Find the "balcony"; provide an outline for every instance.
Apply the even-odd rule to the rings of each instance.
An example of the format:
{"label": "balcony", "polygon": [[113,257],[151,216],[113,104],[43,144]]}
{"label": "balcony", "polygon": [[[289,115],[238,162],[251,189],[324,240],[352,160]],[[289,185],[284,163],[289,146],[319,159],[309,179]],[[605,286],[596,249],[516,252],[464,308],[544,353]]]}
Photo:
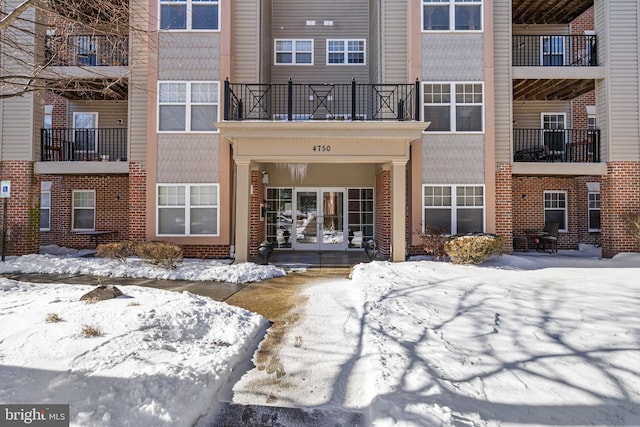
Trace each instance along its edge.
{"label": "balcony", "polygon": [[256,120],[275,121],[307,121],[324,120],[359,121],[417,121],[420,117],[419,81],[413,84],[359,84],[354,81],[346,84],[298,84],[291,81],[283,84],[242,84],[225,81],[224,90],[224,121]]}
{"label": "balcony", "polygon": [[81,67],[104,66],[128,66],[128,37],[113,35],[72,35],[66,36],[54,35],[45,37],[45,64],[52,66],[72,66]]}
{"label": "balcony", "polygon": [[41,129],[41,162],[102,161],[106,162],[127,161],[127,128],[57,128],[55,129]]}
{"label": "balcony", "polygon": [[585,163],[600,163],[600,130],[596,129],[513,129],[514,135],[514,162],[536,162]]}
{"label": "balcony", "polygon": [[514,35],[512,41],[512,50],[513,54],[512,61],[512,66],[537,67],[588,67],[597,66],[597,40],[596,35]]}

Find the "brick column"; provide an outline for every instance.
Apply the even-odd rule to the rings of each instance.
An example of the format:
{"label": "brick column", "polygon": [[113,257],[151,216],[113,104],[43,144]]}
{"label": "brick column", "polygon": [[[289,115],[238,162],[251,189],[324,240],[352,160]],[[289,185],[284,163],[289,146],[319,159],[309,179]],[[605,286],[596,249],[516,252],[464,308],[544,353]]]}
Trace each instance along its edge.
{"label": "brick column", "polygon": [[265,200],[266,190],[262,180],[263,174],[259,171],[251,171],[251,183],[253,190],[250,202],[250,224],[249,239],[250,245],[249,252],[250,256],[254,256],[258,255],[258,245],[266,239],[265,228],[265,222],[260,220],[260,213],[261,205]]}
{"label": "brick column", "polygon": [[507,253],[513,253],[513,188],[512,165],[507,163],[498,163],[496,166],[496,176],[495,183],[496,187],[495,202],[495,216],[496,234],[505,237],[505,244],[504,251]]}
{"label": "brick column", "polygon": [[610,162],[607,166],[607,174],[604,178],[601,185],[601,232],[602,256],[608,258],[622,252],[636,252],[640,250],[639,245],[630,236],[628,220],[629,215],[640,213],[640,162]]}
{"label": "brick column", "polygon": [[[7,242],[6,255],[21,255],[39,252],[40,202],[40,180],[34,176],[33,161],[3,161],[1,167],[1,179],[11,181],[10,197],[8,201],[7,218]],[[3,209],[4,201],[0,205],[0,215],[4,215]]]}
{"label": "brick column", "polygon": [[388,257],[390,255],[391,235],[391,211],[392,207],[391,198],[391,170],[381,170],[376,176],[375,199],[375,239],[379,248],[381,253]]}
{"label": "brick column", "polygon": [[128,239],[135,242],[142,242],[146,241],[146,172],[139,162],[129,162],[129,231]]}

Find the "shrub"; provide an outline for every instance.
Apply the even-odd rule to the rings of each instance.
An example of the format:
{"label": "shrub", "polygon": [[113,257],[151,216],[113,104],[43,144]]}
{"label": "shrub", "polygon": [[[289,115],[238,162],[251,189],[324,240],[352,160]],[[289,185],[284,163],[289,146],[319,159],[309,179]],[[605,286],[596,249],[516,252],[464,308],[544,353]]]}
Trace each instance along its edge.
{"label": "shrub", "polygon": [[141,257],[155,265],[170,269],[176,268],[178,263],[182,261],[183,257],[183,252],[181,247],[177,245],[169,243],[155,241],[157,242],[150,242],[137,245],[137,255]]}
{"label": "shrub", "polygon": [[87,338],[94,337],[101,335],[101,331],[96,327],[88,325],[83,325],[81,331],[80,335],[83,337]]}
{"label": "shrub", "polygon": [[450,239],[450,237],[446,235],[446,232],[444,228],[430,224],[425,224],[424,231],[420,231],[419,235],[422,241],[424,250],[427,254],[432,255],[437,259],[441,259],[446,256],[445,245]]}
{"label": "shrub", "polygon": [[128,257],[136,255],[136,243],[128,241],[123,242],[111,243],[102,244],[98,245],[96,255],[100,257],[113,258],[123,261]]}
{"label": "shrub", "polygon": [[61,317],[58,314],[54,313],[48,313],[45,317],[45,322],[48,323],[54,323],[62,321]]}
{"label": "shrub", "polygon": [[629,215],[628,219],[629,231],[633,240],[635,241],[638,246],[640,246],[640,213]]}
{"label": "shrub", "polygon": [[470,234],[468,235],[461,235],[455,236],[445,244],[445,251],[449,256],[452,263],[459,264],[478,264],[486,260],[493,255],[501,254],[505,243],[504,237],[491,234]]}

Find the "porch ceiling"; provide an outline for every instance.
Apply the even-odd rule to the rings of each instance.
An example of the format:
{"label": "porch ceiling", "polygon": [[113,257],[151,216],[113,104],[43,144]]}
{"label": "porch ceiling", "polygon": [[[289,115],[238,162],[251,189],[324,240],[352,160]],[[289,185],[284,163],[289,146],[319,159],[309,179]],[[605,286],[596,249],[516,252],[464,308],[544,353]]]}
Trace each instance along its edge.
{"label": "porch ceiling", "polygon": [[512,20],[513,24],[567,24],[576,18],[581,14],[593,6],[594,0],[512,0]]}
{"label": "porch ceiling", "polygon": [[513,81],[513,100],[569,100],[595,89],[595,81],[582,79],[517,79]]}
{"label": "porch ceiling", "polygon": [[80,79],[61,79],[57,81],[51,81],[47,86],[50,90],[59,95],[71,100],[126,100],[128,96],[128,83],[120,79],[101,78],[92,80]]}

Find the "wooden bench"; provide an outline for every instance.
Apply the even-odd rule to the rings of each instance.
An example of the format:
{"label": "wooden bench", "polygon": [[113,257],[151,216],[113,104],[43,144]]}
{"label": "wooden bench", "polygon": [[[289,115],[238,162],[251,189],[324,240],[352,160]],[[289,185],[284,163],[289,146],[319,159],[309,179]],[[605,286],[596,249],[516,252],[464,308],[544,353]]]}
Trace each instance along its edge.
{"label": "wooden bench", "polygon": [[105,237],[113,234],[117,234],[117,231],[109,230],[104,231],[94,230],[90,230],[86,231],[77,231],[73,234],[80,235],[85,235],[89,236],[91,242],[97,247]]}

